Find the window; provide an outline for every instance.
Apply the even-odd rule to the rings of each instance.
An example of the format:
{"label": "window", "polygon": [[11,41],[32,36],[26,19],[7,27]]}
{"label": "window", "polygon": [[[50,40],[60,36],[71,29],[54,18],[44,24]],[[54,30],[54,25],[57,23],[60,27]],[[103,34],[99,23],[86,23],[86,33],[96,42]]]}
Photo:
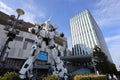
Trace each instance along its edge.
{"label": "window", "polygon": [[19,49],[18,53],[18,57],[22,57],[23,51],[23,49]]}
{"label": "window", "polygon": [[34,40],[26,38],[25,41],[32,43],[34,43]]}
{"label": "window", "polygon": [[85,51],[83,49],[83,55],[85,55]]}
{"label": "window", "polygon": [[27,44],[29,43],[25,40],[23,47],[23,49],[27,49]]}
{"label": "window", "polygon": [[25,37],[24,46],[23,44],[23,49],[27,49],[27,44],[30,43],[34,43],[34,40],[26,38]]}
{"label": "window", "polygon": [[17,36],[16,35],[15,40],[22,41],[23,41],[23,37]]}

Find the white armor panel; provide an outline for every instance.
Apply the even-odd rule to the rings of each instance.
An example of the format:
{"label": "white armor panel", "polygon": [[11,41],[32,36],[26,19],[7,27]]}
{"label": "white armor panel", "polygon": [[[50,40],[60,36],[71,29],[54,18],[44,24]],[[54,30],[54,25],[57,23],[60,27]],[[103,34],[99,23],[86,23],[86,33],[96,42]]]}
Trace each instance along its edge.
{"label": "white armor panel", "polygon": [[43,37],[43,38],[47,37],[45,36],[46,34],[45,30],[40,30],[39,35]]}

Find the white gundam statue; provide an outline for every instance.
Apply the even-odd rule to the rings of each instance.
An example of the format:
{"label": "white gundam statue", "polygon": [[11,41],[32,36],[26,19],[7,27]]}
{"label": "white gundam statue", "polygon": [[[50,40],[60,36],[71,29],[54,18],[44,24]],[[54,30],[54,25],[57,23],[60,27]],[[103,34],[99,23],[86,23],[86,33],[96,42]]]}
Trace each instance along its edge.
{"label": "white gundam statue", "polygon": [[60,36],[60,34],[56,31],[57,27],[50,24],[50,19],[48,19],[48,20],[41,24],[35,24],[35,27],[29,28],[29,30],[28,31],[34,34],[36,34],[36,40],[32,47],[31,52],[31,56],[28,56],[30,57],[26,60],[21,69],[19,72],[20,74],[20,78],[23,79],[26,77],[26,73],[29,78],[33,76],[33,65],[35,61],[37,56],[40,51],[44,51],[48,52],[48,59],[47,63],[50,63],[51,65],[51,67],[53,70],[52,74],[60,77],[63,77],[65,73],[66,74],[67,73],[67,69],[65,67],[63,62],[60,58],[60,54],[62,57],[64,54],[65,49],[66,51],[66,47],[65,45],[62,49],[55,43],[54,39],[55,41],[55,36]]}

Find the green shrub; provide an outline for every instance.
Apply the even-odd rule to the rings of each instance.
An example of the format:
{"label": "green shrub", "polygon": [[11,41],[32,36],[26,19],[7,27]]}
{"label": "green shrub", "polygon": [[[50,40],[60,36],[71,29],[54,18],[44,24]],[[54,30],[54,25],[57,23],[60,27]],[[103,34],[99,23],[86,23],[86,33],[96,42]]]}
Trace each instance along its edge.
{"label": "green shrub", "polygon": [[107,77],[104,75],[76,75],[74,78],[74,80],[107,80]]}
{"label": "green shrub", "polygon": [[57,76],[53,75],[49,75],[49,76],[43,78],[42,80],[59,80],[61,79]]}
{"label": "green shrub", "polygon": [[19,74],[15,72],[8,72],[6,73],[2,76],[0,76],[0,80],[19,80],[20,78],[19,79]]}

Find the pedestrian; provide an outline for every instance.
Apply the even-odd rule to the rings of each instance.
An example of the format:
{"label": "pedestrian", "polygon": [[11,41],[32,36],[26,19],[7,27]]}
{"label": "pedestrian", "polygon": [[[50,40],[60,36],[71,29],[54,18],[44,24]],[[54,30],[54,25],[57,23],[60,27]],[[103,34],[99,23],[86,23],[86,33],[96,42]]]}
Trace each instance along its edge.
{"label": "pedestrian", "polygon": [[110,74],[108,74],[108,79],[111,80],[112,80],[112,78]]}
{"label": "pedestrian", "polygon": [[64,80],[68,80],[68,77],[66,73],[64,75]]}
{"label": "pedestrian", "polygon": [[113,80],[118,80],[118,79],[114,73],[113,76]]}
{"label": "pedestrian", "polygon": [[70,75],[71,80],[74,80],[74,76],[75,75],[71,74]]}

